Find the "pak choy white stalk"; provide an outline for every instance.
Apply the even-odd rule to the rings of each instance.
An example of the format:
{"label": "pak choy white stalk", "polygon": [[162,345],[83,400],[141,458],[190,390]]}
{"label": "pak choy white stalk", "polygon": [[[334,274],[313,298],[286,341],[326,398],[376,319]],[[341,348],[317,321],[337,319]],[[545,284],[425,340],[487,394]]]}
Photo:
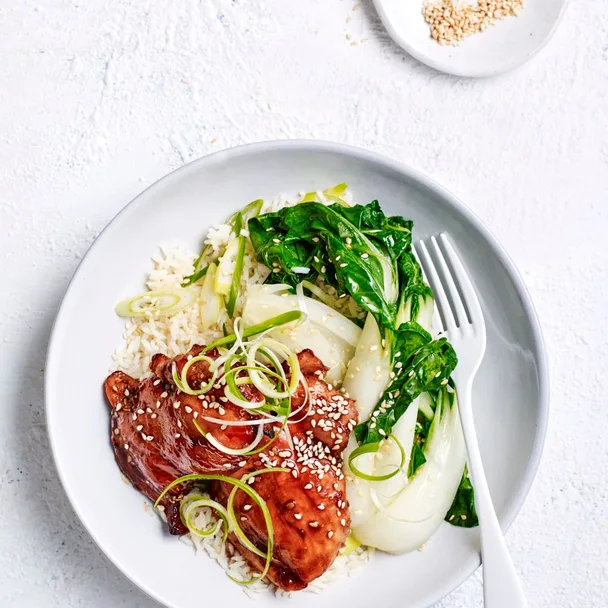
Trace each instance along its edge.
{"label": "pak choy white stalk", "polygon": [[[433,298],[412,249],[411,236],[413,223],[400,217],[386,217],[375,200],[367,205],[348,207],[339,204],[325,205],[318,202],[306,202],[249,220],[248,228],[258,260],[273,270],[267,281],[285,283],[294,287],[304,278],[292,269],[306,267],[311,269],[305,280],[313,282],[320,276],[340,294],[350,295],[368,314],[357,351],[346,373],[344,388],[357,402],[363,421],[355,430],[359,445],[381,442],[388,437],[399,420],[421,394],[430,393],[429,403],[435,403],[437,393],[448,380],[457,363],[457,356],[446,339],[433,340],[422,324],[430,329],[433,306]],[[425,462],[424,447],[430,424],[423,424],[426,417],[422,416],[410,445],[404,446],[408,452],[408,476],[412,477]],[[467,517],[467,521],[474,525],[475,517]]]}

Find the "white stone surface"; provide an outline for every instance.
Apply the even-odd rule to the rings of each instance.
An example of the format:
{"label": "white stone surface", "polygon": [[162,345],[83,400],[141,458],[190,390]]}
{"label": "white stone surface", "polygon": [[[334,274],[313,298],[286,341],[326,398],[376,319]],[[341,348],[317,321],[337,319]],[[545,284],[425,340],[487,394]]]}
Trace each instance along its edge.
{"label": "white stone surface", "polygon": [[[463,198],[505,244],[526,279],[544,326],[552,373],[552,414],[544,457],[536,483],[508,538],[533,608],[605,608],[608,601],[608,348],[608,5],[602,0],[573,1],[554,40],[534,61],[510,75],[490,80],[461,80],[435,73],[410,59],[387,39],[368,0],[304,0],[296,3],[279,0],[51,0],[6,2],[0,2],[0,256],[2,263],[2,296],[0,300],[0,603],[3,608],[151,608],[155,605],[108,563],[76,519],[60,487],[48,448],[43,413],[43,366],[50,329],[62,295],[81,257],[108,220],[145,186],[184,163],[215,150],[257,140],[304,137],[336,140],[370,148],[424,169]],[[482,605],[479,573],[438,606],[442,608],[478,608]]]}

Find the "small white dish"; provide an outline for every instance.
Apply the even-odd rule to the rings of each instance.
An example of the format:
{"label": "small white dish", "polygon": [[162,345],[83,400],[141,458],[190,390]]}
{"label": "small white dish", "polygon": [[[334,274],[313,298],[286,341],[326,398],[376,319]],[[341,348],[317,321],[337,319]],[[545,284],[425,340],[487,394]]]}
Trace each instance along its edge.
{"label": "small white dish", "polygon": [[[388,214],[398,214],[414,220],[416,240],[444,231],[450,233],[477,287],[487,327],[487,351],[474,386],[475,418],[489,487],[502,527],[508,528],[527,495],[539,464],[548,418],[548,369],[540,328],[528,294],[510,259],[482,223],[453,195],[420,172],[373,153],[339,144],[308,141],[284,141],[255,144],[212,154],[175,171],[143,192],[108,225],[83,259],[65,295],[50,339],[45,378],[46,417],[53,453],[62,483],[77,515],[102,550],[125,575],[156,600],[171,608],[190,608],[197,596],[207,605],[273,608],[288,601],[268,594],[252,604],[240,587],[231,582],[209,556],[195,556],[192,549],[169,535],[159,518],[144,509],[145,498],[122,480],[109,439],[109,413],[102,389],[114,349],[121,341],[124,323],[114,312],[114,304],[128,294],[139,292],[159,244],[184,244],[196,252],[210,224],[223,222],[231,213],[253,199],[319,189],[346,181],[360,203],[377,199]],[[380,554],[352,577],[331,584],[322,595],[301,592],[288,599],[289,608],[331,608],[338,605],[428,608],[465,580],[480,565],[478,529],[456,528],[444,523],[423,549],[403,556]]]}
{"label": "small white dish", "polygon": [[512,70],[529,60],[545,46],[557,27],[566,7],[567,0],[527,0],[519,16],[506,18],[487,28],[485,32],[472,35],[462,40],[458,46],[441,45],[431,38],[429,25],[425,22],[422,11],[425,0],[373,0],[377,11],[391,38],[406,51],[421,62],[439,71],[463,77],[485,77],[497,75]]}

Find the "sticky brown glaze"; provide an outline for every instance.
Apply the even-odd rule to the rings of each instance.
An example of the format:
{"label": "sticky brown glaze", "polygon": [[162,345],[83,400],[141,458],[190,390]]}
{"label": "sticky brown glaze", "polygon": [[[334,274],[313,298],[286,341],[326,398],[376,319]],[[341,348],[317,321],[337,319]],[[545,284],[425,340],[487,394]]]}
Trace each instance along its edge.
{"label": "sticky brown glaze", "polygon": [[[357,421],[357,413],[353,403],[318,377],[326,371],[321,362],[309,350],[299,354],[302,371],[312,399],[309,415],[294,416],[295,420],[302,418],[300,422],[289,425],[293,446],[292,450],[285,435],[280,436],[266,451],[252,457],[232,476],[240,478],[265,467],[286,467],[290,472],[263,473],[255,477],[252,486],[266,502],[273,521],[275,546],[268,578],[280,588],[290,591],[301,590],[325,572],[333,562],[350,532],[350,519],[341,454]],[[237,492],[234,501],[236,517],[247,536],[259,550],[267,551],[267,529],[261,509],[243,492]],[[264,567],[264,560],[243,547],[233,534],[228,538],[258,572]],[[225,503],[233,485],[218,482],[213,485],[212,491],[216,498]],[[304,392],[302,388],[293,399],[293,410],[297,409],[303,404]]]}
{"label": "sticky brown glaze", "polygon": [[[152,377],[140,382],[121,372],[112,373],[105,382],[105,391],[112,408],[111,431],[116,459],[123,473],[140,492],[155,501],[169,483],[186,474],[197,473],[227,474],[238,478],[266,467],[285,467],[289,472],[261,474],[255,477],[252,486],[266,502],[273,520],[275,545],[269,579],[282,589],[292,591],[304,588],[332,564],[350,531],[350,521],[341,454],[357,421],[357,412],[352,401],[335,390],[321,378],[327,369],[309,349],[297,355],[309,395],[301,384],[292,399],[293,416],[289,425],[293,449],[284,433],[267,449],[251,457],[227,455],[213,447],[200,433],[211,433],[228,448],[241,449],[253,441],[255,430],[248,426],[224,428],[206,418],[221,421],[250,419],[250,414],[226,399],[223,386],[219,384],[201,398],[185,394],[173,382],[173,366],[180,375],[189,357],[200,354],[202,347],[194,347],[191,351],[172,360],[162,355],[155,355],[151,363]],[[267,530],[261,510],[242,492],[236,492],[235,513],[248,538],[263,552],[267,548]],[[189,488],[182,484],[165,497],[163,504],[171,532],[178,535],[186,532],[179,516],[179,503]],[[210,380],[209,363],[202,361],[193,364],[188,371],[188,384],[194,388]],[[241,545],[233,534],[228,538],[258,572],[263,569],[264,561]],[[225,503],[233,485],[216,482],[211,487],[212,495]],[[243,385],[241,390],[250,401],[261,401],[261,396],[254,387]],[[273,438],[280,428],[279,424],[266,426],[264,443]],[[219,353],[212,351],[208,355],[215,359]]]}
{"label": "sticky brown glaze", "polygon": [[[253,440],[254,432],[250,427],[228,427],[222,431],[221,425],[204,419],[208,418],[225,421],[246,419],[250,417],[244,409],[224,401],[223,388],[213,389],[202,399],[179,391],[173,381],[171,372],[173,361],[162,355],[155,355],[150,366],[155,375],[140,382],[122,372],[115,372],[106,379],[104,389],[111,406],[111,436],[116,460],[121,470],[133,486],[152,500],[156,500],[165,487],[177,478],[187,474],[228,472],[237,469],[242,458],[225,454],[209,444],[202,434],[210,432],[227,447],[238,449],[245,447]],[[186,530],[179,517],[179,510],[175,507],[189,488],[183,485],[173,490],[163,503],[171,532],[175,534],[184,534]],[[195,376],[199,382],[209,380],[208,364],[202,362],[192,365],[188,377],[192,387]],[[180,372],[187,358],[181,355],[176,361]],[[197,346],[195,354],[201,351]]]}

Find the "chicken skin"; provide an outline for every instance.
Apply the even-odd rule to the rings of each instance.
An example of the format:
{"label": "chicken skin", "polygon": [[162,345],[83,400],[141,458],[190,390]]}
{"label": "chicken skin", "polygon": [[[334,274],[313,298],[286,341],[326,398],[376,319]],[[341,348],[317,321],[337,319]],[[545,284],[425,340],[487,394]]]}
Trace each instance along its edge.
{"label": "chicken skin", "polygon": [[[292,412],[287,433],[275,422],[264,425],[263,450],[251,456],[229,455],[215,448],[203,435],[209,433],[229,449],[244,449],[255,439],[256,426],[222,426],[223,422],[251,420],[254,416],[225,397],[223,384],[220,379],[209,392],[199,396],[188,395],[179,390],[173,379],[174,365],[179,375],[189,357],[198,355],[203,348],[195,346],[191,351],[172,360],[156,354],[151,363],[152,377],[139,381],[121,372],[114,372],[105,381],[105,391],[111,406],[111,436],[117,463],[134,487],[154,501],[166,486],[179,477],[193,473],[214,473],[240,478],[265,468],[285,468],[288,472],[261,473],[247,480],[268,506],[273,522],[275,544],[268,579],[282,589],[290,591],[302,589],[319,576],[332,564],[350,532],[350,519],[341,454],[357,421],[357,412],[352,400],[336,391],[321,378],[327,369],[309,349],[298,354],[303,379],[292,399]],[[236,491],[233,511],[248,539],[261,551],[266,552],[269,533],[261,510],[243,491]],[[179,514],[179,504],[192,485],[182,484],[164,496],[162,505],[172,534],[187,533]],[[194,388],[208,382],[211,376],[207,361],[196,361],[188,370],[187,383]],[[228,539],[256,571],[264,570],[264,560],[251,552],[231,533]],[[234,485],[224,482],[213,482],[209,489],[211,496],[225,504]],[[261,401],[262,395],[252,385],[241,385],[242,392],[249,401]],[[211,351],[206,353],[213,360],[219,353]]]}

